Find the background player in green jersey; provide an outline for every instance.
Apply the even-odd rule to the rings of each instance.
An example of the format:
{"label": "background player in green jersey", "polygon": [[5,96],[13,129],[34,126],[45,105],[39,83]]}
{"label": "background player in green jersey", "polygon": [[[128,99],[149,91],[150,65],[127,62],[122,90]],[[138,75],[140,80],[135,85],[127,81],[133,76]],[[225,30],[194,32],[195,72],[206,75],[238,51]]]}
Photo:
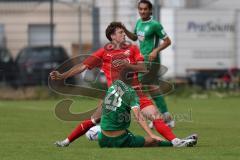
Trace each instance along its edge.
{"label": "background player in green jersey", "polygon": [[[138,4],[138,8],[139,14],[141,18],[137,21],[134,31],[134,33],[132,33],[125,28],[125,32],[129,38],[135,41],[138,39],[139,41],[141,54],[144,56],[144,59],[149,70],[149,76],[143,76],[147,78],[148,79],[142,79],[143,84],[144,83],[149,83],[158,82],[158,74],[160,65],[160,61],[159,52],[163,50],[171,44],[171,40],[170,39],[165,32],[161,24],[157,21],[152,18],[152,5],[150,1],[146,0],[140,0]],[[163,118],[167,124],[171,127],[174,127],[174,121],[171,116],[168,110],[166,103],[164,99],[161,95],[157,96],[156,95],[152,97],[155,103],[163,115]],[[163,41],[159,46],[159,42],[160,38]],[[150,88],[148,89],[152,89],[154,88]]]}
{"label": "background player in green jersey", "polygon": [[[101,128],[101,132],[98,135],[98,140],[100,147],[133,147],[156,146],[173,146],[171,142],[167,141],[164,141],[159,137],[152,133],[152,132],[146,123],[144,118],[140,110],[139,105],[139,100],[137,95],[134,89],[129,85],[120,80],[116,80],[109,88],[105,97],[103,104],[101,120],[100,124]],[[145,131],[148,135],[147,137],[137,136],[133,135],[128,129],[130,125],[131,120],[131,116],[130,111],[133,111],[135,118],[139,124]],[[186,147],[192,146],[197,143],[195,139],[186,139],[185,142],[177,147],[188,146]]]}

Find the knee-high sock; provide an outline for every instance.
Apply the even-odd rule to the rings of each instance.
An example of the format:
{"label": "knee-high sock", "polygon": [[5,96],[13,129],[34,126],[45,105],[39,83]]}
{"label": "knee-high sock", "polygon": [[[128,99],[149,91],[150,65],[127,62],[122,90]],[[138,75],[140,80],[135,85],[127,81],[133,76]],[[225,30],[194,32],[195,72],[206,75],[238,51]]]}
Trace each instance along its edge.
{"label": "knee-high sock", "polygon": [[157,119],[153,121],[153,124],[158,133],[160,134],[165,138],[170,141],[171,141],[176,138],[176,137],[172,131],[165,123],[163,120],[164,119]]}
{"label": "knee-high sock", "polygon": [[153,99],[157,107],[161,113],[169,112],[168,111],[167,105],[163,97],[161,96],[155,96],[157,97],[153,97]]}
{"label": "knee-high sock", "polygon": [[95,124],[90,120],[92,119],[89,119],[85,120],[76,127],[71,133],[68,137],[68,139],[70,142],[74,142],[73,141],[81,136],[87,132],[91,127],[95,126]]}
{"label": "knee-high sock", "polygon": [[158,146],[163,147],[172,147],[174,145],[169,141],[160,141],[159,143],[158,141]]}

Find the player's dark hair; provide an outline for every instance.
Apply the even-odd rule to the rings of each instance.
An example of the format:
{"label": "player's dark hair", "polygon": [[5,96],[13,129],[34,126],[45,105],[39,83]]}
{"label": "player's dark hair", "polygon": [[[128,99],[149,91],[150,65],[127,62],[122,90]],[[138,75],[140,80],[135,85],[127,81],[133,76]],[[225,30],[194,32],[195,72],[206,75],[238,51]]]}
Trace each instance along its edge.
{"label": "player's dark hair", "polygon": [[151,2],[148,0],[140,0],[138,3],[138,8],[140,4],[143,3],[148,5],[149,10],[152,10],[153,6]]}
{"label": "player's dark hair", "polygon": [[105,33],[108,40],[111,41],[112,41],[111,35],[115,33],[116,29],[119,28],[123,29],[124,27],[121,22],[111,22],[106,29]]}

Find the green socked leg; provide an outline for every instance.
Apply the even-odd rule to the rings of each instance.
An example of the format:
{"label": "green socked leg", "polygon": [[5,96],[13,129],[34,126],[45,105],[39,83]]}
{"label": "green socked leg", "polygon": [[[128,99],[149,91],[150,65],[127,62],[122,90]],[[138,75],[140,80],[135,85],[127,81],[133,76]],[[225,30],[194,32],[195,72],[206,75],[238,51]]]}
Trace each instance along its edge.
{"label": "green socked leg", "polygon": [[154,97],[153,99],[157,107],[161,113],[169,112],[168,111],[167,105],[163,97],[161,96],[156,96],[158,97]]}
{"label": "green socked leg", "polygon": [[160,141],[159,143],[158,141],[158,146],[163,147],[172,147],[174,145],[169,141]]}

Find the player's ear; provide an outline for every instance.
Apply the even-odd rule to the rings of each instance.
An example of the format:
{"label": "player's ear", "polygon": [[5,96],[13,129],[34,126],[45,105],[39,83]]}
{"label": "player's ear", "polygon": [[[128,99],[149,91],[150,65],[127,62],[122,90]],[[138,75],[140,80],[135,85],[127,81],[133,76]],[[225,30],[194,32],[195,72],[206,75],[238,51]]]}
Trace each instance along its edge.
{"label": "player's ear", "polygon": [[115,40],[115,34],[111,34],[110,36],[112,40]]}

